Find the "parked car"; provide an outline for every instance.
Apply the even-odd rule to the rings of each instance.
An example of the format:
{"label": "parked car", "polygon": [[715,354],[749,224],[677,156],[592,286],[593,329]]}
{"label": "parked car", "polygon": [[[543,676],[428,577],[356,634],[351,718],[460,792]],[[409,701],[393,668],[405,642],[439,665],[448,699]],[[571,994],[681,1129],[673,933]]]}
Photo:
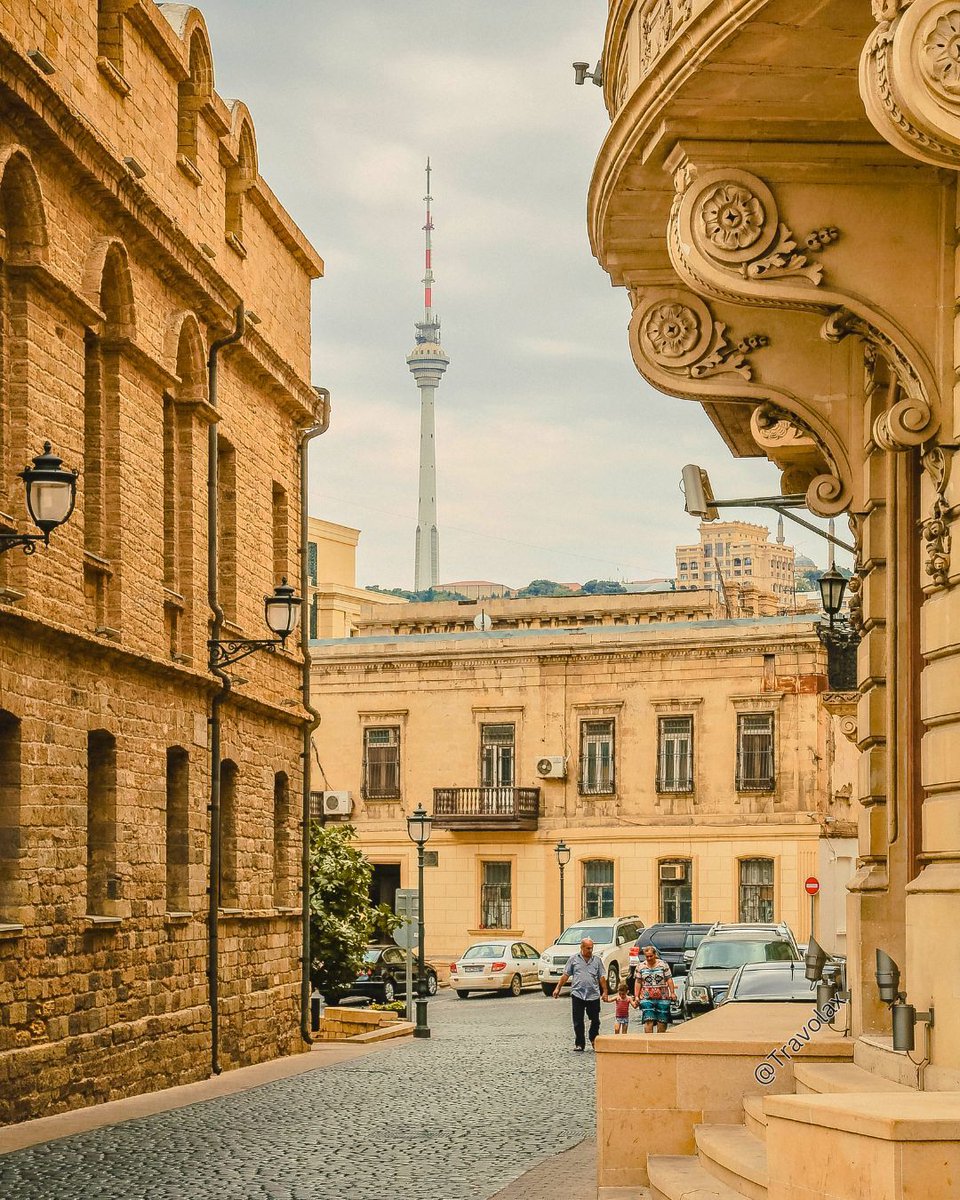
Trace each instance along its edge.
{"label": "parked car", "polygon": [[[367,947],[364,957],[364,967],[355,980],[341,995],[345,996],[354,995],[365,996],[381,1002],[390,1002],[398,996],[406,994],[406,952],[395,945],[376,945]],[[428,961],[425,965],[427,994],[431,996],[436,994],[438,986],[437,968]],[[413,988],[416,993],[418,977],[418,959],[415,954],[413,965]]]}
{"label": "parked car", "polygon": [[651,944],[655,946],[661,959],[668,964],[675,979],[685,975],[690,964],[684,957],[684,950],[695,949],[712,926],[711,923],[656,923],[645,928],[630,951],[630,963],[627,979],[630,990],[634,987],[635,970],[644,945]]}
{"label": "parked car", "polygon": [[816,997],[816,984],[806,980],[803,962],[791,961],[786,962],[770,961],[747,963],[740,967],[733,976],[726,993],[716,999],[716,1003],[726,1004],[740,1002],[802,1002],[815,1005]]}
{"label": "parked car", "polygon": [[472,944],[457,961],[450,964],[450,985],[461,999],[466,999],[473,991],[507,991],[514,996],[519,996],[525,987],[537,986],[538,980],[537,966],[540,956],[539,951],[527,943],[495,939]]}
{"label": "parked car", "polygon": [[714,1009],[719,996],[726,992],[733,976],[740,967],[748,963],[767,962],[802,962],[798,947],[792,932],[786,924],[718,924],[712,927],[695,951],[684,951],[690,962],[684,997],[684,1014],[687,1018]]}
{"label": "parked car", "polygon": [[621,979],[626,979],[629,971],[631,946],[644,928],[643,922],[636,916],[629,917],[585,919],[566,928],[554,944],[546,949],[540,957],[538,973],[544,995],[551,995],[571,955],[576,954],[583,939],[590,938],[594,944],[594,953],[601,959],[609,990],[615,991]]}

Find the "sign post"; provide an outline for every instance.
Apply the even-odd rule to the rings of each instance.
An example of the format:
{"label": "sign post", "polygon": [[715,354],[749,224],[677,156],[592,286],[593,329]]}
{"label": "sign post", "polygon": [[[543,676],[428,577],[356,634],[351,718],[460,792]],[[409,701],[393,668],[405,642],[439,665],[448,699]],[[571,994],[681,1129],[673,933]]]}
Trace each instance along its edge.
{"label": "sign post", "polygon": [[804,888],[810,899],[810,932],[809,937],[813,939],[816,935],[815,921],[816,909],[816,897],[820,889],[820,884],[817,877],[811,876],[805,880]]}
{"label": "sign post", "polygon": [[405,987],[406,1019],[413,1022],[413,948],[418,939],[419,895],[418,889],[397,889],[395,907],[397,915],[404,921],[394,932],[393,937],[396,944],[406,950],[405,971]]}

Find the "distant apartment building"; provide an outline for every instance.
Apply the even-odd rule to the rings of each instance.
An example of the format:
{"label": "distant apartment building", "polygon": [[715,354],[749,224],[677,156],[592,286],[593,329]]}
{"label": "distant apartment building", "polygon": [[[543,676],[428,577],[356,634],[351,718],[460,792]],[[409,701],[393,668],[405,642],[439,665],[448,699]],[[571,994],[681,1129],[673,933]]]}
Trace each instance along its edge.
{"label": "distant apartment building", "polygon": [[369,609],[379,604],[394,605],[401,603],[396,596],[356,587],[356,554],[360,530],[311,517],[308,528],[308,577],[309,583],[308,616],[310,638],[349,637],[354,630],[363,605]]}
{"label": "distant apartment building", "polygon": [[700,523],[700,543],[676,547],[676,586],[680,591],[706,587],[716,589],[719,583],[727,585],[750,582],[760,590],[773,593],[782,609],[795,593],[795,549],[779,540],[770,542],[770,532],[765,526],[740,521]]}
{"label": "distant apartment building", "polygon": [[337,789],[335,811],[355,824],[363,850],[374,865],[374,895],[389,902],[398,887],[416,886],[416,853],[406,833],[406,816],[422,803],[434,817],[425,888],[427,952],[441,964],[490,931],[544,947],[558,932],[560,894],[554,847],[562,838],[574,851],[566,874],[565,919],[636,914],[642,921],[786,919],[802,939],[809,933],[804,878],[822,876],[823,943],[843,949],[845,928],[841,895],[854,868],[855,820],[851,799],[855,749],[845,735],[854,703],[849,695],[827,694],[827,665],[815,618],[792,615],[725,619],[722,598],[702,592],[516,599],[483,603],[406,604],[365,611],[352,638],[316,640],[311,647],[314,703],[324,715],[314,738],[328,788]]}

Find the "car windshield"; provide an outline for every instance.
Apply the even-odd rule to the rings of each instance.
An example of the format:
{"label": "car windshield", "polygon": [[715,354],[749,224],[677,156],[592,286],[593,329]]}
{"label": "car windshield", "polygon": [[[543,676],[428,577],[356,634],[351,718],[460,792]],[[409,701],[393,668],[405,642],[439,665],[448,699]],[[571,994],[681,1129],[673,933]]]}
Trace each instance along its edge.
{"label": "car windshield", "polygon": [[745,964],[769,961],[791,961],[794,957],[791,947],[787,942],[781,941],[762,942],[741,940],[731,941],[716,939],[706,939],[700,946],[697,952],[695,966],[699,968],[736,968]]}
{"label": "car windshield", "polygon": [[463,960],[481,958],[479,959],[494,958],[504,957],[506,948],[504,944],[479,944],[470,947],[466,950],[463,956]]}
{"label": "car windshield", "polygon": [[814,985],[807,981],[799,967],[792,977],[788,972],[745,972],[730,997],[738,1000],[762,1000],[771,999],[812,1000]]}
{"label": "car windshield", "polygon": [[556,945],[578,945],[583,939],[589,939],[597,943],[604,944],[611,943],[613,934],[612,926],[602,925],[578,925],[567,928],[557,940]]}
{"label": "car windshield", "polygon": [[380,948],[367,948],[364,953],[364,961],[367,963],[374,963],[378,961],[382,952]]}

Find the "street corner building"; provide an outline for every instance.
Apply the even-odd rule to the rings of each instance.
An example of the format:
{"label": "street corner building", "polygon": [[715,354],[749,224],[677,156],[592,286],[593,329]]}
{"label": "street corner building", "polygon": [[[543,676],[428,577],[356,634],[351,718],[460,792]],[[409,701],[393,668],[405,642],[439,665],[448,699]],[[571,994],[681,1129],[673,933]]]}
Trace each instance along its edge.
{"label": "street corner building", "polygon": [[[294,645],[248,657],[229,688],[208,663],[208,638],[264,637],[264,599],[284,577],[300,580],[301,432],[324,423],[326,404],[309,384],[310,292],[323,264],[259,175],[254,123],[243,102],[222,100],[214,88],[214,61],[202,14],[188,5],[119,0],[12,0],[0,12],[0,537],[0,737],[0,1120],[16,1121],[189,1080],[300,1049],[300,779],[305,712],[300,703],[301,660]],[[30,528],[20,471],[49,441],[65,467],[79,471],[74,514],[33,554],[2,540]],[[211,879],[213,774],[219,782],[219,876]],[[215,881],[220,910],[208,921],[209,888]]]}
{"label": "street corner building", "polygon": [[[680,1060],[660,1101],[665,1119],[622,1111],[624,1047],[600,1057],[601,1185],[646,1186],[669,1198],[707,1186],[719,1160],[732,1164],[738,1192],[754,1196],[760,1178],[771,1200],[960,1194],[960,1006],[956,975],[960,966],[960,694],[958,690],[960,563],[952,552],[958,509],[958,192],[960,161],[960,5],[933,0],[831,0],[801,7],[770,0],[610,0],[598,73],[611,123],[598,153],[589,193],[588,226],[593,252],[630,307],[629,349],[640,373],[661,393],[700,403],[735,456],[765,456],[782,470],[781,493],[841,526],[856,552],[850,618],[859,638],[856,686],[857,801],[861,808],[857,865],[848,897],[849,1038],[824,1047],[833,1064],[787,1066],[772,1090],[806,1094],[758,1098],[750,1062],[733,1063],[735,1005],[713,1015],[717,1059],[697,1062],[697,1088]],[[745,1122],[737,1136],[710,1122]]]}

